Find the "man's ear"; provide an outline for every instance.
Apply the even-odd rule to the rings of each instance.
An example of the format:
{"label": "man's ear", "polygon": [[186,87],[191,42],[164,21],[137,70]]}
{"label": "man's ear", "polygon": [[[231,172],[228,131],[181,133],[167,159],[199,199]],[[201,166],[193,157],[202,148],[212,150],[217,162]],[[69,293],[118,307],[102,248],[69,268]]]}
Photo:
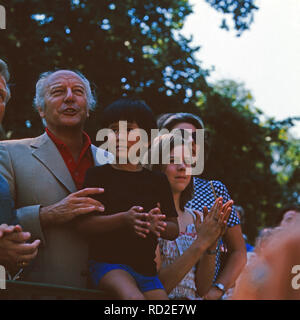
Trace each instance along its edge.
{"label": "man's ear", "polygon": [[41,118],[44,118],[45,117],[45,113],[43,109],[41,107],[37,107],[37,109]]}

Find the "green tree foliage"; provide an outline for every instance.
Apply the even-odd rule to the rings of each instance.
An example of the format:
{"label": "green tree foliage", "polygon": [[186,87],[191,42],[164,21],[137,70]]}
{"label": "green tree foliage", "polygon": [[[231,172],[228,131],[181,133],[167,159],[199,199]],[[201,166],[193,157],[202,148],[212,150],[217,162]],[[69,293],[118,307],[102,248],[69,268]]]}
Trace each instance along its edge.
{"label": "green tree foliage", "polygon": [[205,111],[205,122],[210,125],[212,136],[212,147],[210,159],[206,167],[205,174],[212,178],[216,175],[231,188],[231,193],[236,202],[244,207],[246,212],[246,230],[252,241],[257,232],[259,227],[273,225],[277,220],[277,213],[279,209],[291,203],[299,201],[300,191],[299,179],[300,141],[290,137],[288,132],[296,119],[289,118],[283,121],[276,121],[272,118],[264,120],[262,111],[255,107],[252,95],[243,85],[230,80],[224,80],[215,84],[214,91],[222,96],[213,94],[209,96],[207,107]]}
{"label": "green tree foliage", "polygon": [[[42,129],[37,115],[32,115],[31,103],[34,92],[34,85],[40,72],[57,68],[73,68],[81,71],[96,84],[100,108],[124,94],[138,96],[147,100],[151,97],[151,106],[157,114],[166,111],[171,107],[182,104],[186,98],[187,92],[196,91],[195,80],[204,87],[206,71],[201,69],[193,56],[197,48],[190,47],[190,40],[185,38],[178,33],[183,24],[185,17],[192,11],[186,0],[174,1],[146,1],[130,0],[113,2],[108,0],[98,1],[94,0],[52,1],[23,1],[11,0],[7,6],[7,30],[1,33],[1,55],[9,63],[13,77],[12,81],[16,86],[12,88],[13,97],[5,121],[5,127],[13,132],[13,137],[18,137],[34,135]],[[89,127],[96,127],[97,117],[96,113]],[[29,120],[32,126],[27,129],[26,124]]]}
{"label": "green tree foliage", "polygon": [[234,27],[237,31],[237,36],[240,36],[245,30],[249,29],[249,27],[253,21],[254,17],[254,12],[259,8],[255,4],[256,0],[241,0],[237,1],[233,0],[204,0],[208,3],[214,8],[219,11],[223,13],[225,16],[222,20],[221,28],[228,30],[230,29],[228,25],[228,20],[226,16],[231,15],[234,23]]}
{"label": "green tree foliage", "polygon": [[[86,128],[94,143],[102,107],[124,95],[133,96],[144,99],[152,108],[156,114],[181,111],[194,112],[202,116],[210,131],[213,142],[209,161],[206,166],[205,175],[223,181],[228,187],[235,200],[246,207],[250,229],[249,234],[254,238],[257,226],[267,222],[268,218],[282,198],[283,191],[290,196],[289,182],[294,188],[299,171],[289,171],[288,181],[281,183],[282,177],[278,177],[271,169],[274,151],[268,137],[275,143],[281,127],[280,123],[262,125],[260,121],[260,111],[253,107],[251,94],[239,85],[220,83],[215,88],[209,85],[206,80],[208,73],[195,58],[195,53],[199,48],[192,47],[191,40],[179,34],[186,18],[193,10],[187,0],[100,0],[55,0],[49,1],[27,0],[5,0],[0,3],[6,7],[7,17],[7,29],[0,32],[0,57],[8,62],[12,76],[11,83],[12,98],[7,109],[4,126],[9,138],[19,138],[35,136],[41,133],[43,129],[38,114],[33,111],[32,102],[35,90],[34,86],[40,73],[57,68],[66,68],[77,69],[85,74],[97,90],[98,107],[88,122]],[[256,8],[253,0],[205,0],[214,8],[224,13],[224,17],[232,16],[235,28],[239,35],[250,26]],[[288,147],[291,153],[292,145],[283,147],[280,143],[275,146],[279,154]]]}
{"label": "green tree foliage", "polygon": [[[124,0],[120,1],[106,0],[54,0],[50,1],[24,0],[7,0],[2,2],[7,12],[7,30],[0,32],[1,42],[0,55],[9,63],[12,75],[12,90],[13,96],[5,121],[5,128],[11,132],[11,137],[20,137],[36,135],[42,128],[37,114],[33,115],[31,108],[34,86],[38,76],[43,71],[56,68],[71,68],[78,69],[88,76],[97,86],[98,99],[100,107],[125,94],[137,95],[146,99],[151,96],[151,105],[156,113],[162,113],[172,108],[176,110],[182,105],[194,100],[208,89],[205,79],[207,71],[202,69],[199,62],[195,60],[194,54],[197,49],[190,46],[190,41],[179,34],[186,17],[192,10],[187,0],[143,0]],[[238,14],[233,2],[239,3],[238,7],[247,7],[246,0],[241,1],[231,1],[227,4],[222,1],[210,1],[213,7],[226,13],[232,12],[235,20],[251,15],[252,9]],[[88,127],[94,128],[97,122],[97,112]]]}
{"label": "green tree foliage", "polygon": [[[289,118],[283,121],[277,122],[277,127],[278,135],[280,139],[280,143],[273,142],[271,146],[273,151],[274,157],[274,162],[272,166],[272,170],[277,173],[277,180],[280,184],[284,191],[283,196],[286,203],[295,203],[300,202],[300,139],[296,139],[288,133],[288,129],[294,125],[295,120],[300,121],[300,117],[296,118]],[[271,123],[274,127],[274,120],[270,119]]]}

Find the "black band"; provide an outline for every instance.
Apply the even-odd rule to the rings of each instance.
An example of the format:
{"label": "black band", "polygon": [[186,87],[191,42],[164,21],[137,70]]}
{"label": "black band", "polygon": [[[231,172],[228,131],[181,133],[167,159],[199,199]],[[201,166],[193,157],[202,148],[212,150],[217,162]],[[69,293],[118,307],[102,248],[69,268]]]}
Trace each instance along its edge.
{"label": "black band", "polygon": [[211,255],[215,255],[217,252],[217,250],[206,250],[206,254]]}

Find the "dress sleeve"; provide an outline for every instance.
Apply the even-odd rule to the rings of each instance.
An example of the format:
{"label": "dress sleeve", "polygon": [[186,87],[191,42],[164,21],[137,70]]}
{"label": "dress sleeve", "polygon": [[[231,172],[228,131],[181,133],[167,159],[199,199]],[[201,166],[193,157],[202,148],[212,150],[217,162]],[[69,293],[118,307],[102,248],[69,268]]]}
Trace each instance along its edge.
{"label": "dress sleeve", "polygon": [[[213,183],[217,196],[219,196],[223,197],[223,203],[225,203],[230,200],[231,200],[231,198],[226,187],[222,182],[218,181],[213,181]],[[232,227],[241,223],[238,217],[234,208],[235,207],[233,207],[227,223],[228,228],[229,227]]]}
{"label": "dress sleeve", "polygon": [[157,180],[158,193],[160,196],[161,212],[170,218],[173,217],[177,217],[178,215],[175,206],[172,193],[170,184],[165,174],[162,173],[159,177],[158,182]]}

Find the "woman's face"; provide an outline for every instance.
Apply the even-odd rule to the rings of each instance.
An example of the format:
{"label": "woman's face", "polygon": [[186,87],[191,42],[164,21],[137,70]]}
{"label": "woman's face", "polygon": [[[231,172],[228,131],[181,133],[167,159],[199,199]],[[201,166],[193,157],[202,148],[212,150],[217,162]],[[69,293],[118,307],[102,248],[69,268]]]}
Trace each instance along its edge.
{"label": "woman's face", "polygon": [[[186,134],[185,132],[185,136],[184,138],[190,142],[192,143],[192,154],[194,158],[197,155],[195,154],[199,154],[199,149],[198,151],[199,146],[196,145],[196,141],[193,139],[192,135],[188,135],[188,132],[194,133],[196,132],[196,128],[193,124],[186,122],[182,122],[177,124],[171,129],[181,129],[188,130]],[[187,137],[189,138],[186,138],[185,137]]]}
{"label": "woman's face", "polygon": [[189,184],[191,180],[191,175],[187,175],[186,172],[187,168],[190,168],[190,164],[185,163],[184,158],[184,151],[188,156],[189,152],[188,147],[181,146],[177,146],[170,152],[170,164],[166,165],[164,173],[165,173],[169,181],[173,193],[180,193],[184,191]]}

